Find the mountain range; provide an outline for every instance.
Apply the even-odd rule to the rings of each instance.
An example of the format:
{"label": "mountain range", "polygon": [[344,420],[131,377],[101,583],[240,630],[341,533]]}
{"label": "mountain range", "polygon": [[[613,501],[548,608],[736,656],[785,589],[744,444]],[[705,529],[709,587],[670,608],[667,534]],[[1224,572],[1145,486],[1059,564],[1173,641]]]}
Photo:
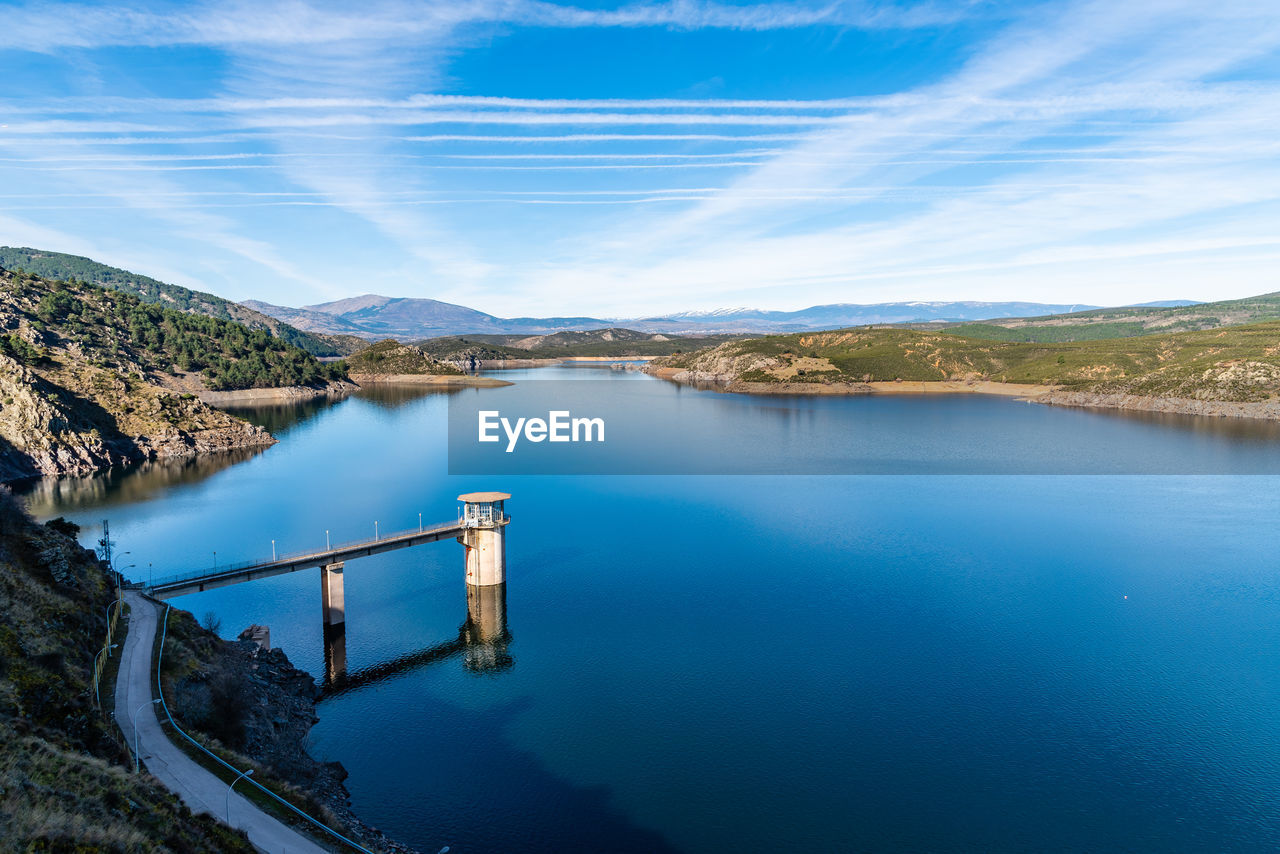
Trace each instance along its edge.
{"label": "mountain range", "polygon": [[[870,304],[841,303],[815,306],[795,311],[772,311],[743,308],[688,312],[635,318],[604,318],[577,316],[500,318],[468,307],[430,299],[389,297],[370,294],[295,309],[250,299],[242,305],[311,333],[412,340],[452,335],[539,335],[565,331],[581,331],[620,326],[643,332],[688,335],[707,335],[731,333],[785,333],[866,325],[914,322],[952,322],[1060,314],[1098,308],[1090,305],[1045,304],[1032,302],[919,301]],[[1189,301],[1165,301],[1158,305],[1189,305]]]}

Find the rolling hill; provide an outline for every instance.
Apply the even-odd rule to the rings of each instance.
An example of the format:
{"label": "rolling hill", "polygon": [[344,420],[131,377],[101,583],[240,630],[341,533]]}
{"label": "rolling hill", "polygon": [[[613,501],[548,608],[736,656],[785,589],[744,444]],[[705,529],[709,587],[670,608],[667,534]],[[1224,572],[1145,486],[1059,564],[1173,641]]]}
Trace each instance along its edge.
{"label": "rolling hill", "polygon": [[622,319],[571,316],[501,318],[463,306],[431,299],[397,298],[369,294],[295,309],[257,301],[246,301],[243,305],[313,333],[357,335],[367,338],[391,337],[407,340],[464,335],[545,335],[563,331],[584,331],[624,327],[638,332],[681,335],[754,334],[817,330],[878,323],[949,322],[1059,313],[1094,307],[1024,302],[914,302],[819,305],[796,311],[763,311],[751,309],[730,309]]}
{"label": "rolling hill", "polygon": [[147,276],[103,264],[84,257],[28,248],[0,247],[0,268],[31,273],[46,279],[85,282],[129,294],[146,303],[159,305],[186,313],[199,314],[223,320],[233,321],[249,328],[266,330],[275,337],[316,356],[340,356],[354,351],[360,344],[358,340],[346,340],[302,331],[274,317],[221,297],[162,282]]}

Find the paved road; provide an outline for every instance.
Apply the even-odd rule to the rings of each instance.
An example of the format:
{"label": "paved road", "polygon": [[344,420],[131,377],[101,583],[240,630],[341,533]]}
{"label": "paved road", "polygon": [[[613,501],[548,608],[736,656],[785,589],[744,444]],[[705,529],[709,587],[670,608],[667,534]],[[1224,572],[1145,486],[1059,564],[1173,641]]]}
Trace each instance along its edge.
{"label": "paved road", "polygon": [[[169,741],[150,702],[153,696],[151,687],[156,668],[152,655],[158,621],[156,605],[134,592],[128,591],[123,595],[130,606],[130,620],[116,687],[116,719],[125,736],[134,744],[133,713],[143,706],[136,716],[140,757],[147,770],[169,789],[177,794],[196,813],[204,812],[226,822],[228,785],[198,764]],[[270,854],[326,854],[327,850],[261,811],[236,791],[230,798],[231,824],[247,833],[254,846]]]}

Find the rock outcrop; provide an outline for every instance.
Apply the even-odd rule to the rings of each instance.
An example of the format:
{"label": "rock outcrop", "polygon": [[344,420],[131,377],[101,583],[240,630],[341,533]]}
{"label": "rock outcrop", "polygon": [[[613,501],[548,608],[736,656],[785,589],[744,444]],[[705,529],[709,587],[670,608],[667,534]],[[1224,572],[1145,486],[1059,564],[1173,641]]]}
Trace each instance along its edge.
{"label": "rock outcrop", "polygon": [[45,475],[83,474],[112,466],[155,459],[182,457],[271,444],[275,441],[265,430],[208,406],[190,395],[177,395],[145,382],[131,380],[116,372],[83,365],[57,365],[52,371],[37,371],[0,354],[0,481]]}

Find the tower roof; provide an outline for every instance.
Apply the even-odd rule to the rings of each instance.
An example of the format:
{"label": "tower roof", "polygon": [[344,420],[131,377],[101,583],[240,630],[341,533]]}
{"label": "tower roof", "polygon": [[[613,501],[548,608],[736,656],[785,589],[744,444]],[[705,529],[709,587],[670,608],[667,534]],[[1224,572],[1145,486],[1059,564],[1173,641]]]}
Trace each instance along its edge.
{"label": "tower roof", "polygon": [[468,503],[487,503],[502,500],[510,499],[512,495],[501,492],[491,491],[489,492],[476,492],[463,494],[458,496],[458,500]]}

